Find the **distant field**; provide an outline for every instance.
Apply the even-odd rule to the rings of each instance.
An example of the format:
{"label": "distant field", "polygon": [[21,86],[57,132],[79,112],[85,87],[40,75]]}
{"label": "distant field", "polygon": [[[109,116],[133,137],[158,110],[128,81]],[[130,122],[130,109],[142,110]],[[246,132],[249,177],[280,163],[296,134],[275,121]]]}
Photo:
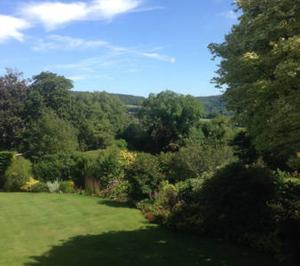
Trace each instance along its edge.
{"label": "distant field", "polygon": [[276,264],[264,256],[251,251],[208,240],[204,240],[191,236],[166,231],[148,223],[138,210],[132,209],[112,202],[102,201],[97,198],[74,195],[54,194],[0,193],[0,265],[6,266],[15,265],[79,265],[86,266],[91,265],[112,266],[116,265],[123,266],[130,265],[141,266],[154,265],[187,266],[191,265],[232,266],[273,266]]}

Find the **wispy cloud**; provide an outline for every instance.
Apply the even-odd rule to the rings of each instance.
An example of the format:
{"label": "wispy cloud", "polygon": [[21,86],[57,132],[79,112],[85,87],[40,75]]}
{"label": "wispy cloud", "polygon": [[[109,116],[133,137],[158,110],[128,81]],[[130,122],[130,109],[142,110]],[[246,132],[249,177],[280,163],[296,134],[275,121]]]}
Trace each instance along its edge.
{"label": "wispy cloud", "polygon": [[61,35],[50,35],[44,39],[39,39],[32,47],[33,50],[39,52],[47,52],[51,50],[62,50],[67,51],[82,50],[96,48],[101,48],[109,52],[109,56],[116,58],[124,56],[135,56],[165,62],[174,64],[176,62],[176,58],[168,55],[158,53],[154,48],[146,50],[141,48],[135,47],[127,47],[116,45],[104,40],[84,40],[84,39]]}
{"label": "wispy cloud", "polygon": [[40,52],[52,50],[64,50],[85,49],[90,48],[105,47],[110,46],[110,44],[106,42],[101,40],[93,41],[89,41],[78,38],[74,38],[69,36],[59,35],[50,35],[43,39],[39,39],[31,48],[35,51],[40,51]]}
{"label": "wispy cloud", "polygon": [[116,17],[116,16],[136,11],[143,6],[143,0],[93,0],[95,1],[84,2],[80,1],[67,3],[58,1],[54,2],[49,1],[43,2],[36,2],[24,5],[21,9],[21,14],[28,19],[34,21],[42,23],[47,30],[53,30],[65,24],[76,21],[89,20],[110,20]]}
{"label": "wispy cloud", "polygon": [[17,40],[19,41],[23,41],[24,37],[23,30],[24,30],[30,27],[30,23],[23,19],[17,18],[12,16],[0,15],[0,43],[12,38]]}
{"label": "wispy cloud", "polygon": [[147,58],[153,59],[166,62],[170,63],[174,63],[176,62],[176,58],[174,57],[172,57],[156,53],[149,53],[145,52],[147,53],[142,53],[142,57],[143,56]]}
{"label": "wispy cloud", "polygon": [[72,76],[67,76],[67,78],[73,81],[77,81],[86,80],[88,77],[84,75],[76,75]]}

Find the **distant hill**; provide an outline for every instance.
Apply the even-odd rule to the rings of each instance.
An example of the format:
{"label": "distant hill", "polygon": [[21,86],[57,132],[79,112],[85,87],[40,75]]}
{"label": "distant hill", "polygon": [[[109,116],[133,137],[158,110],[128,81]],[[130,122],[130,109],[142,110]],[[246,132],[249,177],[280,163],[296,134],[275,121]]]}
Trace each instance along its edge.
{"label": "distant hill", "polygon": [[229,113],[226,109],[224,100],[222,95],[218,95],[216,96],[197,97],[196,98],[203,104],[205,112],[208,118],[209,117],[213,117],[217,115],[223,114],[224,115],[230,115],[230,111]]}
{"label": "distant hill", "polygon": [[[206,113],[205,117],[207,118],[211,118],[216,116],[220,114],[229,115],[231,114],[226,110],[222,95],[216,95],[218,96],[213,96],[195,97],[203,104],[205,113]],[[129,112],[134,113],[136,113],[139,109],[143,102],[146,98],[141,96],[136,96],[132,95],[122,94],[109,93],[109,95],[111,95],[115,97],[118,97],[128,108]],[[93,92],[82,92],[74,91],[75,96],[76,95],[83,94],[89,94]]]}
{"label": "distant hill", "polygon": [[[220,114],[228,115],[229,114],[226,110],[222,95],[221,95],[216,96],[196,97],[202,104],[203,104],[206,115],[206,117],[210,118]],[[130,110],[135,110],[134,106],[140,106],[145,99],[145,98],[141,96],[137,96],[122,94],[110,94],[117,97],[126,105],[129,106]]]}
{"label": "distant hill", "polygon": [[125,105],[136,105],[138,106],[142,104],[142,103],[145,99],[145,97],[139,96],[130,95],[122,94],[118,94],[110,93],[110,95],[118,97]]}

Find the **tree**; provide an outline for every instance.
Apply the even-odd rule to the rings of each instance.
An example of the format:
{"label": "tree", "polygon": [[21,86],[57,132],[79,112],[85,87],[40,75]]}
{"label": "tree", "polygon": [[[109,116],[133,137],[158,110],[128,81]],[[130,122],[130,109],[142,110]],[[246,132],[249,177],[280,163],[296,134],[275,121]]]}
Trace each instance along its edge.
{"label": "tree", "polygon": [[162,150],[168,150],[172,149],[172,146],[178,146],[182,140],[188,136],[190,131],[200,120],[203,113],[203,109],[201,103],[191,96],[180,95],[170,91],[165,91],[156,95],[152,94],[145,100],[139,115],[142,125],[151,137],[153,142],[153,151],[158,152]]}
{"label": "tree", "polygon": [[[46,107],[53,110],[61,119],[67,119],[71,116],[70,111],[72,103],[72,99],[70,91],[73,87],[72,81],[68,79],[67,80],[64,76],[60,76],[54,73],[48,72],[41,72],[40,74],[33,77],[33,82],[31,85],[31,100],[36,104],[38,103],[33,101],[39,100],[38,105],[42,108]],[[36,106],[30,106],[35,109],[36,109]]]}
{"label": "tree", "polygon": [[226,36],[224,44],[211,44],[210,48],[215,57],[222,57],[217,77],[214,79],[218,86],[227,86],[225,97],[229,108],[235,112],[237,120],[242,124],[246,126],[256,148],[273,167],[283,166],[288,158],[300,150],[300,95],[299,91],[300,77],[300,29],[299,25],[300,11],[300,0],[239,0],[236,5],[242,12],[238,25],[233,27],[231,33]]}
{"label": "tree", "polygon": [[24,121],[22,118],[22,114],[24,110],[24,104],[27,97],[28,91],[27,81],[22,78],[22,74],[11,70],[7,70],[7,74],[0,78],[0,149],[5,150],[11,150],[16,149],[19,143],[20,137],[23,131],[25,126]]}
{"label": "tree", "polygon": [[72,108],[72,116],[70,119],[71,123],[79,130],[79,141],[82,149],[96,149],[103,148],[112,143],[115,138],[125,127],[128,123],[129,119],[125,106],[121,103],[119,99],[104,92],[98,93],[100,92],[89,93],[76,93],[74,96]]}
{"label": "tree", "polygon": [[74,151],[78,149],[77,132],[68,122],[59,118],[53,111],[49,110],[45,110],[42,115],[38,120],[31,121],[28,127],[24,133],[22,137],[22,141],[21,150],[26,156],[31,158],[36,159],[41,156],[48,154],[52,154],[68,152]]}

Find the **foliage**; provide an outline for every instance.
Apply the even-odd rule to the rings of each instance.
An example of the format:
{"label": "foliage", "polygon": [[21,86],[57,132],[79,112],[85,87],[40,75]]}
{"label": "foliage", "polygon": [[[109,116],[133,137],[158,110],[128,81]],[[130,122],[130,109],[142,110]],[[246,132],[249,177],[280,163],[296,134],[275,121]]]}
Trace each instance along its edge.
{"label": "foliage", "polygon": [[7,72],[4,76],[0,77],[0,143],[0,149],[5,150],[15,150],[18,145],[20,140],[20,136],[24,130],[25,124],[22,118],[23,113],[24,109],[24,103],[26,99],[28,89],[27,85],[27,81],[22,78],[22,74],[11,70],[7,70]]}
{"label": "foliage", "polygon": [[21,188],[22,191],[28,192],[32,191],[32,189],[40,183],[39,180],[37,180],[32,177],[30,177],[28,181],[26,181],[24,185]]}
{"label": "foliage", "polygon": [[50,193],[52,193],[59,192],[60,190],[60,182],[57,180],[56,180],[52,182],[51,181],[47,181],[46,184]]}
{"label": "foliage", "polygon": [[64,181],[73,180],[77,186],[82,187],[84,184],[84,175],[85,155],[81,153],[68,153],[70,154],[58,153],[60,154],[48,155],[41,157],[38,161],[33,164],[33,175],[43,182],[50,181],[60,180]]}
{"label": "foliage", "polygon": [[[144,101],[140,114],[140,119],[143,126],[151,138],[154,146],[152,148],[154,152],[159,152],[163,150],[176,150],[176,145],[180,144],[183,139],[188,136],[190,129],[196,125],[200,120],[203,110],[202,106],[196,99],[191,96],[183,96],[170,91],[165,91],[156,95],[152,94]],[[175,147],[171,147],[175,145]]]}
{"label": "foliage", "polygon": [[39,182],[32,186],[30,192],[40,193],[43,192],[49,192],[49,189],[46,183],[39,181],[41,182]]}
{"label": "foliage", "polygon": [[113,147],[105,150],[99,151],[97,157],[93,159],[88,161],[86,170],[87,176],[99,180],[100,188],[105,189],[112,180],[122,178],[124,175],[124,170],[120,156],[120,150]]}
{"label": "foliage", "polygon": [[243,130],[238,133],[232,141],[231,144],[232,145],[234,149],[234,153],[239,159],[239,160],[245,164],[251,164],[256,162],[258,158],[258,153],[253,144],[253,142],[251,138],[247,132]]}
{"label": "foliage", "polygon": [[[41,102],[39,107],[46,108],[51,110],[55,112],[57,116],[61,119],[65,119],[65,120],[69,118],[70,106],[71,100],[70,91],[73,87],[72,81],[62,76],[60,76],[54,73],[48,72],[41,72],[40,74],[33,77],[33,81],[30,87],[31,93],[38,93],[42,102]],[[34,110],[36,108],[32,108],[31,109],[32,105],[29,106],[30,111]]]}
{"label": "foliage", "polygon": [[106,188],[102,190],[100,194],[102,196],[101,197],[110,199],[116,201],[120,202],[124,202],[128,201],[129,184],[127,180],[121,179],[115,179],[111,181],[110,181]]}
{"label": "foliage", "polygon": [[4,190],[7,191],[20,191],[23,185],[29,180],[32,175],[31,170],[31,161],[27,160],[21,156],[16,156],[12,161],[10,165],[5,172],[4,177]]}
{"label": "foliage", "polygon": [[82,150],[90,150],[104,148],[112,144],[115,136],[122,132],[125,127],[129,122],[129,118],[125,107],[118,98],[111,96],[104,92],[97,92],[93,93],[76,93],[74,96],[73,108],[71,122],[79,130],[79,142]]}
{"label": "foliage", "polygon": [[64,193],[74,193],[75,191],[75,184],[74,182],[69,180],[70,181],[61,181],[59,184],[59,190]]}
{"label": "foliage", "polygon": [[177,190],[175,186],[171,184],[167,181],[163,181],[160,185],[158,191],[153,198],[152,203],[145,201],[141,202],[136,206],[144,212],[145,216],[148,220],[152,222],[156,222],[162,224],[166,224],[168,221],[170,216],[172,215],[173,209],[178,201],[177,198]]}
{"label": "foliage", "polygon": [[232,149],[227,146],[220,146],[216,147],[209,145],[202,145],[197,143],[195,144],[190,144],[185,147],[182,147],[177,153],[171,154],[160,154],[160,161],[162,170],[165,174],[170,182],[174,183],[183,180],[199,177],[205,173],[212,172],[221,167],[235,160]]}
{"label": "foliage", "polygon": [[164,178],[163,174],[161,173],[158,158],[152,155],[144,153],[139,153],[136,158],[134,162],[127,167],[125,173],[125,178],[129,183],[129,199],[135,202],[151,197],[154,192],[158,188],[159,184]]}
{"label": "foliage", "polygon": [[256,148],[264,156],[266,161],[274,168],[280,167],[285,169],[287,160],[297,152],[299,152],[300,134],[299,120],[300,112],[299,106],[300,102],[299,86],[300,78],[300,59],[299,55],[300,39],[300,30],[298,20],[300,12],[300,0],[291,1],[287,0],[265,1],[253,0],[255,1],[241,0],[236,2],[242,13],[238,25],[233,27],[231,33],[227,35],[224,44],[211,44],[210,48],[216,57],[222,58],[218,72],[218,76],[215,80],[218,85],[228,87],[225,96],[229,108],[234,111],[239,122],[246,126]]}
{"label": "foliage", "polygon": [[[276,188],[275,184],[276,178],[264,168],[252,167],[247,168],[240,164],[236,163],[226,167],[215,174],[215,176],[205,182],[201,191],[201,205],[203,216],[203,227],[212,234],[221,235],[228,237],[238,238],[246,232],[261,232],[272,228],[271,215],[267,202],[276,198]],[[255,198],[253,195],[255,192]]]}
{"label": "foliage", "polygon": [[27,156],[35,159],[47,154],[53,154],[61,152],[70,152],[74,151],[78,148],[77,133],[75,129],[67,122],[57,117],[57,115],[51,111],[47,111],[37,120],[31,122],[29,127],[23,135],[23,139],[22,150]]}
{"label": "foliage", "polygon": [[205,117],[208,118],[213,118],[220,115],[232,115],[226,110],[225,103],[223,97],[223,95],[219,95],[217,96],[197,97],[197,101],[198,100],[202,103],[204,107]]}
{"label": "foliage", "polygon": [[0,189],[2,189],[4,185],[4,175],[7,169],[11,163],[12,159],[14,158],[15,154],[14,152],[0,152]]}

